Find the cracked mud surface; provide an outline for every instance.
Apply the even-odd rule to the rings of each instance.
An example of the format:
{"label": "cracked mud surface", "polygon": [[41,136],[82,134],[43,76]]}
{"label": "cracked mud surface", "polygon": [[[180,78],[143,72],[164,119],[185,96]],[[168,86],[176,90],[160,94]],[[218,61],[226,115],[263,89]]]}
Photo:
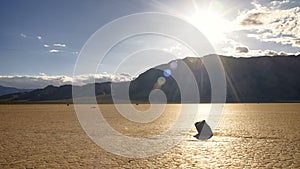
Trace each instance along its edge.
{"label": "cracked mud surface", "polygon": [[[300,104],[229,104],[225,106],[225,110],[219,125],[214,131],[214,135],[209,141],[201,141],[197,140],[192,137],[196,132],[193,128],[182,142],[168,151],[162,154],[146,158],[135,159],[115,155],[104,150],[97,146],[85,133],[81,127],[76,116],[73,106],[59,105],[44,105],[0,105],[0,168],[300,168]],[[117,111],[110,105],[102,105],[103,111],[107,113],[106,117],[116,130],[130,136],[139,137],[143,135],[154,135],[171,126],[163,119],[158,119],[158,123],[143,125],[127,123],[112,112]],[[178,110],[178,105],[168,105],[166,110],[171,112]],[[147,109],[147,105],[139,105],[143,110],[143,106]]]}

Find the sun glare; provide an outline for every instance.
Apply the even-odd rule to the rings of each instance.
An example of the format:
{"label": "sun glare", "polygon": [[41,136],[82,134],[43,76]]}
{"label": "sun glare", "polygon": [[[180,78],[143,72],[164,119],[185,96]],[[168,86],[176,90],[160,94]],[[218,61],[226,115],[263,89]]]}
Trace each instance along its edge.
{"label": "sun glare", "polygon": [[215,43],[223,39],[224,35],[228,30],[229,29],[228,25],[228,21],[222,18],[222,16],[210,10],[198,10],[191,16],[187,17],[188,22],[189,22],[199,29],[209,40]]}

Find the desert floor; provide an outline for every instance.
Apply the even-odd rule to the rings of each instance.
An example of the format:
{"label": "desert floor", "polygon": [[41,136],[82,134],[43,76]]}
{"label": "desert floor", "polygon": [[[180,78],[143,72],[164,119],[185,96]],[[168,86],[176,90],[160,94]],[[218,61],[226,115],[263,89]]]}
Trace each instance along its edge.
{"label": "desert floor", "polygon": [[[143,158],[130,158],[116,155],[106,151],[94,143],[83,130],[77,118],[73,105],[68,106],[64,104],[35,104],[19,105],[0,105],[0,168],[300,168],[300,104],[226,104],[219,125],[214,130],[214,136],[206,141],[200,141],[191,137],[196,133],[195,129],[191,129],[189,134],[177,145],[169,150],[159,155]],[[119,115],[113,105],[100,105],[103,115],[114,129],[130,137],[149,137],[154,136],[168,129],[176,119],[172,114],[180,109],[180,105],[168,105],[162,116],[152,123],[146,124],[131,123]],[[149,105],[134,105],[143,112]],[[205,104],[203,109],[208,108]]]}

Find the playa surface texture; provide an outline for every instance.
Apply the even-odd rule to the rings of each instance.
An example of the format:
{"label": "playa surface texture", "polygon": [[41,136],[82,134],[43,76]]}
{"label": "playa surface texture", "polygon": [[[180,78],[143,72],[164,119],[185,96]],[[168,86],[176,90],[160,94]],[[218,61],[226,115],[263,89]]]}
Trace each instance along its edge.
{"label": "playa surface texture", "polygon": [[[63,104],[35,104],[31,105],[0,105],[0,168],[300,168],[300,104],[227,104],[218,127],[214,129],[214,136],[207,141],[199,141],[192,137],[197,131],[193,128],[183,141],[168,151],[159,155],[145,158],[129,158],[112,154],[100,148],[86,135],[77,118],[73,105],[68,106]],[[128,122],[119,116],[113,105],[100,105],[101,109],[110,124],[118,131],[133,137],[139,137],[155,135],[170,127],[175,119],[170,119],[168,113],[177,111],[181,105],[168,105],[165,114],[154,123],[144,124],[136,124]],[[147,109],[148,105],[134,105],[140,109]]]}

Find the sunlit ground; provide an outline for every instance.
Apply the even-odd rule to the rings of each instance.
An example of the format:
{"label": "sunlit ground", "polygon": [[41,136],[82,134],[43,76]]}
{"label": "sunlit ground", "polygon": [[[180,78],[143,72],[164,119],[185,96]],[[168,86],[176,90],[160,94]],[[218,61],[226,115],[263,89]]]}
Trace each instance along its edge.
{"label": "sunlit ground", "polygon": [[[136,159],[117,156],[103,150],[91,141],[80,126],[72,105],[68,106],[63,105],[0,105],[0,168],[43,168],[64,168],[68,167],[79,168],[189,168],[263,168],[267,167],[274,168],[300,168],[300,135],[299,131],[300,125],[300,104],[227,104],[221,121],[212,138],[207,141],[200,141],[191,137],[197,132],[193,128],[181,143],[168,151],[160,155],[141,159]],[[100,107],[110,124],[118,131],[133,137],[139,137],[155,135],[170,127],[176,118],[169,118],[172,112],[177,112],[181,105],[169,105],[166,109],[166,113],[155,122],[147,124],[135,124],[127,121],[118,115],[112,105],[101,105]],[[137,109],[146,110],[148,105],[137,105]],[[201,105],[199,110],[206,111],[210,105]]]}

